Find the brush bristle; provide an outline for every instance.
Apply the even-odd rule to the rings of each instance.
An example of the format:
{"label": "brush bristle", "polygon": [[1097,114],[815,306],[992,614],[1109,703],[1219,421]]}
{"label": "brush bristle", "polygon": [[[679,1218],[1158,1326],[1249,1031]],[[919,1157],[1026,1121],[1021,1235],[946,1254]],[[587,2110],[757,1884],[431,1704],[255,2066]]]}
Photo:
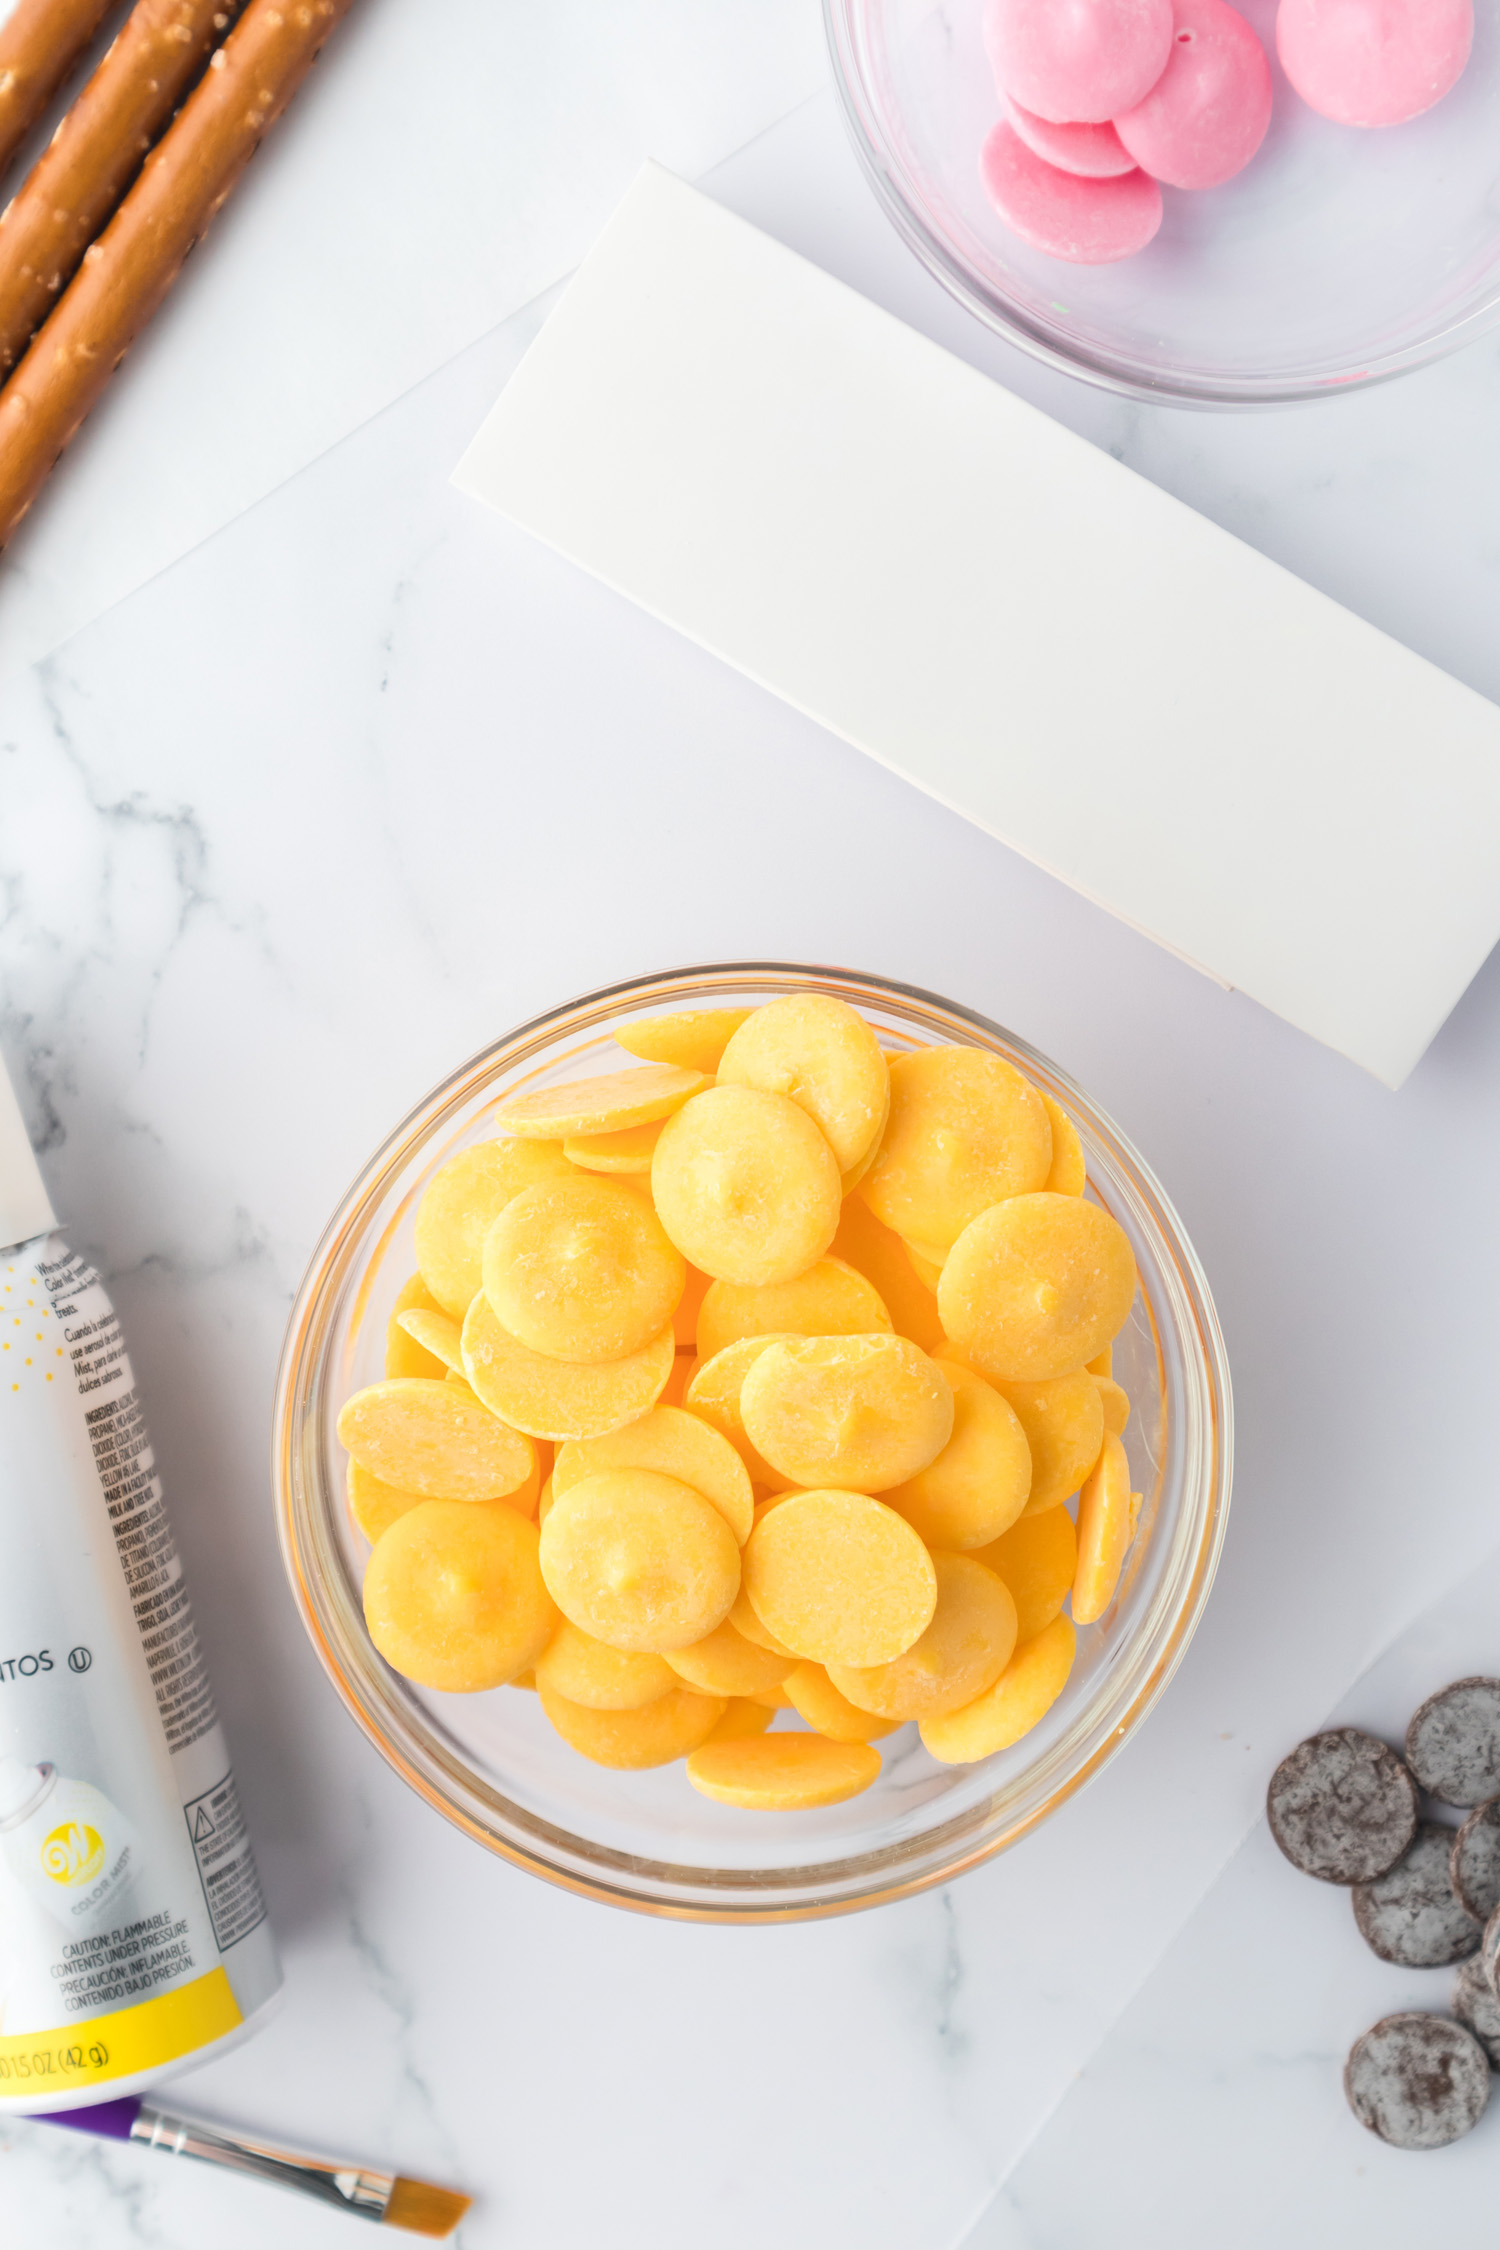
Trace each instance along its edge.
{"label": "brush bristle", "polygon": [[397,2176],[382,2223],[430,2237],[444,2238],[451,2234],[471,2205],[472,2198],[419,2180]]}

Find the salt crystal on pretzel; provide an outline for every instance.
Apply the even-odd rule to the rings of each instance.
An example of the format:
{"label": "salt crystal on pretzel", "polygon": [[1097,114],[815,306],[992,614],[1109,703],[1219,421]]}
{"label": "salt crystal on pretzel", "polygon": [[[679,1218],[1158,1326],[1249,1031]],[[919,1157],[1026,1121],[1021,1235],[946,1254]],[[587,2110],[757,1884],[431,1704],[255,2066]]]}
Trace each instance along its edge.
{"label": "salt crystal on pretzel", "polygon": [[5,169],[51,97],[73,68],[111,7],[112,0],[18,0],[0,24],[0,174]]}

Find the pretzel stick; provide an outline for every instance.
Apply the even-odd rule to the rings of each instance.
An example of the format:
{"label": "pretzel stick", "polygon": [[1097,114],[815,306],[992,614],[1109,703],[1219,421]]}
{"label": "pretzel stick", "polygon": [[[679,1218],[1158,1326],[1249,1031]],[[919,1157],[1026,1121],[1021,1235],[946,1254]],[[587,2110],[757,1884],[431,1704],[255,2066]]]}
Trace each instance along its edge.
{"label": "pretzel stick", "polygon": [[82,265],[0,394],[0,547],[5,544],[132,343],[164,299],[189,251],[226,200],[260,141],[291,100],[329,34],[354,0],[253,0],[156,148],[106,230],[85,254]]}
{"label": "pretzel stick", "polygon": [[85,49],[115,0],[19,0],[0,26],[0,174],[8,164],[50,98]]}
{"label": "pretzel stick", "polygon": [[9,206],[0,215],[0,382],[14,365],[138,171],[143,158],[231,20],[225,0],[140,0]]}

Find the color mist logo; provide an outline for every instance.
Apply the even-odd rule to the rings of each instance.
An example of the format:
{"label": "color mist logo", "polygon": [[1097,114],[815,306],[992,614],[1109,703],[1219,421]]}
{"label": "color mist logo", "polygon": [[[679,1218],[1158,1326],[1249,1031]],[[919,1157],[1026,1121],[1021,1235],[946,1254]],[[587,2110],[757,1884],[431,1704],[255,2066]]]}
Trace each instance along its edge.
{"label": "color mist logo", "polygon": [[62,1824],[49,1832],[39,1849],[42,1870],[52,1881],[72,1887],[90,1883],[102,1872],[105,1860],[105,1845],[97,1830],[86,1822],[73,1821]]}

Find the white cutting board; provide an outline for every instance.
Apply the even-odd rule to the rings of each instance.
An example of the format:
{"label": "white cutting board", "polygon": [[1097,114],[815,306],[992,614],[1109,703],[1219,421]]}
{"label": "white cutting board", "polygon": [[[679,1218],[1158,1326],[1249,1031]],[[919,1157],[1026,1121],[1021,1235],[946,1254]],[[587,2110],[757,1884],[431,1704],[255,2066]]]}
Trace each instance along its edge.
{"label": "white cutting board", "polygon": [[455,482],[834,731],[1176,952],[1399,1087],[1500,934],[1500,710],[730,213],[654,165],[644,168],[456,470]]}

